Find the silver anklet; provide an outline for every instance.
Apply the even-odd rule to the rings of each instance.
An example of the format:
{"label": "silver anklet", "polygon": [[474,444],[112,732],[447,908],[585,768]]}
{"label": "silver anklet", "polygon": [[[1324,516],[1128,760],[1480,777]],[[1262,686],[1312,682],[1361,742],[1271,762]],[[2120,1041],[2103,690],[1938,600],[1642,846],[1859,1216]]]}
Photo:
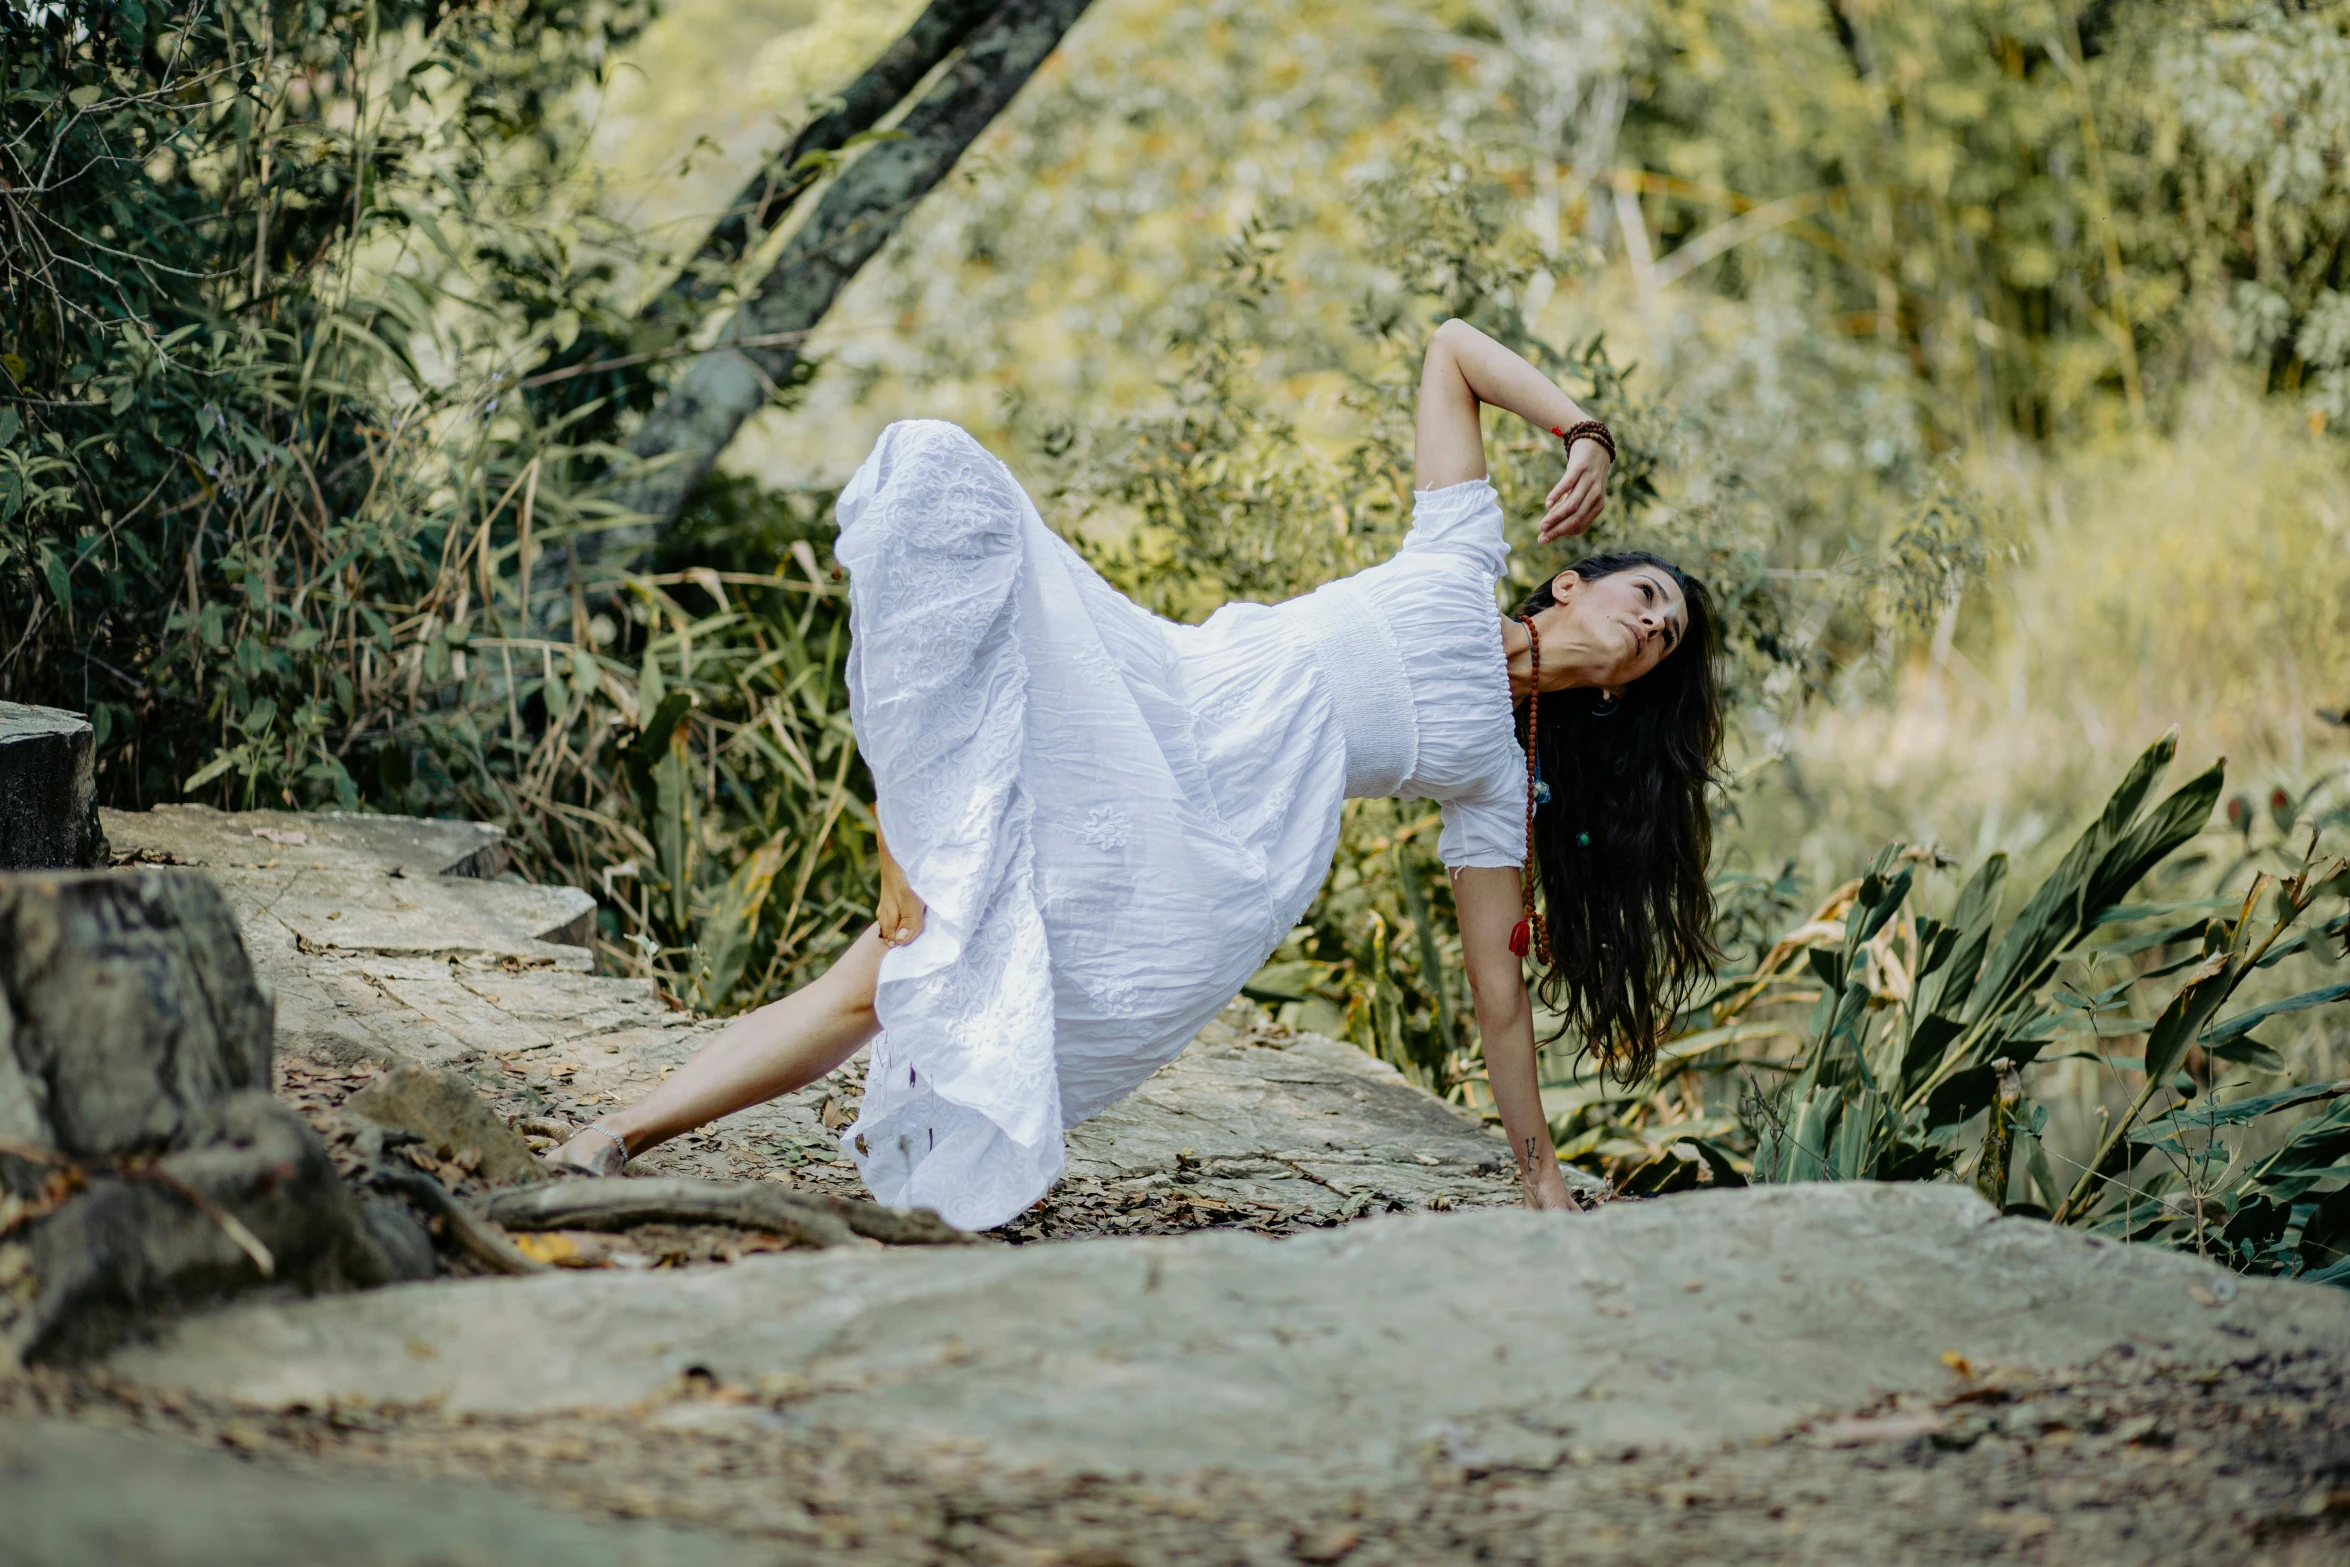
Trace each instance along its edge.
{"label": "silver anklet", "polygon": [[624,1164],[631,1157],[626,1141],[597,1120],[584,1125],[580,1130],[597,1132],[608,1138],[620,1151]]}

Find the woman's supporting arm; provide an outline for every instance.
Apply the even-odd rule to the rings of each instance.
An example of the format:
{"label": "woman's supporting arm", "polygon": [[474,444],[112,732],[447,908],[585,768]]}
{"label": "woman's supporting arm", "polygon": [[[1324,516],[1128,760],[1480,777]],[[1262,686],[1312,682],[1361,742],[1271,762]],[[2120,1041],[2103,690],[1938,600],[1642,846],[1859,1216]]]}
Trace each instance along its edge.
{"label": "woman's supporting arm", "polygon": [[1509,934],[1522,913],[1520,872],[1510,868],[1466,868],[1453,873],[1455,902],[1469,980],[1491,1088],[1517,1163],[1527,1206],[1545,1209],[1573,1209],[1540,1102],[1532,1014],[1519,956],[1509,949]]}
{"label": "woman's supporting arm", "polygon": [[[1482,403],[1513,412],[1546,430],[1562,431],[1589,417],[1576,403],[1519,355],[1460,319],[1443,322],[1432,338],[1424,364],[1417,414],[1415,481],[1419,488],[1436,488],[1484,477],[1487,472],[1479,415]],[[1585,531],[1603,509],[1610,458],[1598,441],[1582,440],[1567,455],[1566,473],[1548,496],[1539,539],[1544,543]]]}

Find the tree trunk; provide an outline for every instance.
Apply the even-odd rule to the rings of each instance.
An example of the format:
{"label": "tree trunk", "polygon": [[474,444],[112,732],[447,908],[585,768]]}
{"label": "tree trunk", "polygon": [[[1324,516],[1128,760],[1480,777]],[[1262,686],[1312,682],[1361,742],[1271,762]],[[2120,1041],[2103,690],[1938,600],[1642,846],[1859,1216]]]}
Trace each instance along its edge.
{"label": "tree trunk", "polygon": [[[573,545],[579,568],[593,562],[620,569],[674,521],[686,499],[745,421],[792,378],[805,333],[813,329],[856,273],[889,240],[912,207],[950,171],[964,150],[1012,99],[1084,10],[1089,0],[1013,0],[975,32],[963,53],[904,119],[896,138],[868,149],[849,166],[721,334],[721,341],[746,344],[699,355],[648,417],[629,447],[648,469],[615,496],[622,505],[649,517],[646,523],[577,536]],[[556,561],[555,574],[578,567]]]}
{"label": "tree trunk", "polygon": [[853,138],[871,129],[984,21],[1001,0],[933,0],[911,26],[839,95],[839,106],[809,123],[775,159],[754,175],[671,283],[639,315],[645,323],[682,321],[716,295],[727,272],[739,263],[769,228],[824,172],[827,161],[822,155],[837,152]]}

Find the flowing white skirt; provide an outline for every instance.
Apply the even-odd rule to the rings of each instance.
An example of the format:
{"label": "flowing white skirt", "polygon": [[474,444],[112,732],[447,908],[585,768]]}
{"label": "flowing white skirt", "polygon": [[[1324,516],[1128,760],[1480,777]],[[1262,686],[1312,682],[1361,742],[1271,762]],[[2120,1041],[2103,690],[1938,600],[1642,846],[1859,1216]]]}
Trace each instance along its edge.
{"label": "flowing white skirt", "polygon": [[1041,1197],[1064,1168],[1063,1128],[1105,1109],[1172,1057],[1239,988],[1304,913],[1330,864],[1345,787],[1345,744],[1310,656],[1280,609],[1235,604],[1197,628],[1162,621],[1117,593],[1048,528],[1008,469],[957,426],[921,420],[890,426],[840,498],[838,557],[849,573],[854,644],[847,670],[853,717],[887,842],[928,911],[922,936],[883,958],[877,1000],[880,1023],[861,1114],[842,1142],[879,1200],[933,1209],[967,1229],[1002,1224]]}

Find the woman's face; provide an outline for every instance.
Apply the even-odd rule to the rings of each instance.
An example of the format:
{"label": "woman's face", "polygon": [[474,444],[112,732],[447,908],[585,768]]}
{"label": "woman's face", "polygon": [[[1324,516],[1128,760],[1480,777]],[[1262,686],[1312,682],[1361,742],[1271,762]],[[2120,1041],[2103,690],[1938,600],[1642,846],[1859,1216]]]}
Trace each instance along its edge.
{"label": "woman's face", "polygon": [[1554,599],[1570,612],[1577,641],[1589,650],[1603,687],[1612,692],[1650,672],[1677,647],[1687,628],[1688,614],[1684,594],[1669,572],[1655,566],[1641,565],[1586,581],[1573,572],[1562,573],[1554,584]]}

